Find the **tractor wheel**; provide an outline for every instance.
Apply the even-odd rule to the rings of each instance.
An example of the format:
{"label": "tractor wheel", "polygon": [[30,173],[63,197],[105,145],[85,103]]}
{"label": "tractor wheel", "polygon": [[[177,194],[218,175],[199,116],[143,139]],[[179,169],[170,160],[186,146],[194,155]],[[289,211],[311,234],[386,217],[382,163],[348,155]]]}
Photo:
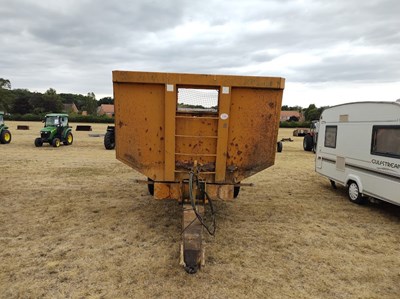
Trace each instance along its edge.
{"label": "tractor wheel", "polygon": [[6,129],[2,131],[0,137],[0,142],[3,144],[7,144],[11,142],[11,134],[8,129],[7,131]]}
{"label": "tractor wheel", "polygon": [[107,150],[111,150],[115,148],[115,137],[114,132],[107,131],[104,137],[104,145]]}
{"label": "tractor wheel", "polygon": [[283,144],[280,140],[278,143],[277,141],[277,152],[282,152],[283,148]]}
{"label": "tractor wheel", "polygon": [[59,147],[61,143],[59,138],[54,138],[52,142],[52,146],[55,147]]}
{"label": "tractor wheel", "polygon": [[361,204],[365,203],[366,199],[367,198],[363,197],[359,190],[359,188],[356,182],[352,181],[350,181],[348,185],[348,196],[350,201],[357,204]]}
{"label": "tractor wheel", "polygon": [[68,132],[64,142],[62,143],[65,145],[71,145],[73,142],[73,136],[71,132],[69,132],[69,134]]}
{"label": "tractor wheel", "polygon": [[41,147],[43,144],[43,142],[41,138],[36,138],[34,142],[35,146],[37,147]]}
{"label": "tractor wheel", "polygon": [[303,143],[303,149],[306,151],[311,151],[313,148],[313,137],[310,135],[308,134],[304,136]]}

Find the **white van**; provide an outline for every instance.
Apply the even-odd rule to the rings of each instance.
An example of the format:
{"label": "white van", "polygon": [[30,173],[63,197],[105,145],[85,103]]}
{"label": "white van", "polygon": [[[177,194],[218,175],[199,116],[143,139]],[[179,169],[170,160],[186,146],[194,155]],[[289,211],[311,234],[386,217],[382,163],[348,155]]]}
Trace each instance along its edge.
{"label": "white van", "polygon": [[333,187],[338,183],[348,187],[348,194],[350,201],[361,204],[369,197],[375,198],[395,204],[400,206],[400,102],[359,102],[340,105],[325,109],[320,118],[320,125],[318,137],[315,166],[316,172],[326,177],[330,180]]}

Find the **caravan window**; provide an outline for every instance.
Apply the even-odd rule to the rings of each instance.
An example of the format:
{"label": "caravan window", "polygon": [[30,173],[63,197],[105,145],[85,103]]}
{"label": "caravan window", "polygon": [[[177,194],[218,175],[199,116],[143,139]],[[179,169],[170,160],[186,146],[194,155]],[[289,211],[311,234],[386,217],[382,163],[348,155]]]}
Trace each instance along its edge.
{"label": "caravan window", "polygon": [[371,150],[371,154],[386,156],[400,158],[400,126],[373,126],[372,141]]}
{"label": "caravan window", "polygon": [[337,130],[337,126],[326,126],[325,133],[325,139],[324,146],[327,147],[332,148],[336,148]]}

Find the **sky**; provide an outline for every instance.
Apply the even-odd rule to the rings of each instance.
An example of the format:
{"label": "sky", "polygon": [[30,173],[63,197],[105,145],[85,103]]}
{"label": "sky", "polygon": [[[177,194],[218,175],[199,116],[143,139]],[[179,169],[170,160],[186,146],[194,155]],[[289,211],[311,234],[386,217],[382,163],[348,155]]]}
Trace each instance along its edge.
{"label": "sky", "polygon": [[59,93],[85,94],[93,91],[98,99],[112,95],[112,70],[119,70],[280,77],[287,79],[282,105],[308,107],[311,103],[319,107],[357,101],[394,101],[400,98],[400,3],[396,0],[278,0],[274,1],[262,0],[125,0],[111,1],[89,0],[0,0],[0,77],[11,81],[12,89],[23,88],[40,92],[53,88]]}

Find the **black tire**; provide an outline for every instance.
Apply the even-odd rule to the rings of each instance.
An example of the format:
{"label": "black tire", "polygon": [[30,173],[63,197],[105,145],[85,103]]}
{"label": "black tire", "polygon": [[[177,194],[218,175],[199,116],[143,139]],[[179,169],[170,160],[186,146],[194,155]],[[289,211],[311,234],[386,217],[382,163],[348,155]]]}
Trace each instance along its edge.
{"label": "black tire", "polygon": [[104,145],[107,150],[111,150],[115,148],[115,137],[114,132],[108,131],[107,131],[104,137]]}
{"label": "black tire", "polygon": [[283,148],[283,144],[280,140],[278,143],[277,141],[277,152],[282,152]]}
{"label": "black tire", "polygon": [[34,142],[35,146],[37,147],[41,147],[43,144],[43,142],[41,138],[36,138]]}
{"label": "black tire", "polygon": [[234,196],[233,194],[234,198],[237,198],[239,194],[240,190],[240,186],[234,186]]}
{"label": "black tire", "polygon": [[61,143],[60,139],[58,138],[54,138],[52,141],[52,146],[55,147],[59,147]]}
{"label": "black tire", "polygon": [[303,143],[303,149],[306,151],[310,151],[312,150],[314,145],[313,138],[311,135],[308,134],[304,136]]}
{"label": "black tire", "polygon": [[359,188],[356,182],[352,181],[351,180],[348,184],[348,197],[351,202],[358,204],[362,204],[366,202],[366,198],[362,196],[362,195],[359,190]]}
{"label": "black tire", "polygon": [[6,129],[2,130],[2,131],[0,135],[0,142],[3,144],[7,144],[11,142],[11,138],[12,138],[10,131]]}
{"label": "black tire", "polygon": [[148,178],[148,180],[149,184],[147,184],[149,193],[150,193],[150,195],[154,196],[154,181],[152,179]]}
{"label": "black tire", "polygon": [[330,180],[331,185],[333,189],[337,189],[336,182],[332,180]]}
{"label": "black tire", "polygon": [[66,136],[65,141],[63,141],[63,144],[66,145],[72,145],[73,141],[73,134],[70,132],[68,132]]}

